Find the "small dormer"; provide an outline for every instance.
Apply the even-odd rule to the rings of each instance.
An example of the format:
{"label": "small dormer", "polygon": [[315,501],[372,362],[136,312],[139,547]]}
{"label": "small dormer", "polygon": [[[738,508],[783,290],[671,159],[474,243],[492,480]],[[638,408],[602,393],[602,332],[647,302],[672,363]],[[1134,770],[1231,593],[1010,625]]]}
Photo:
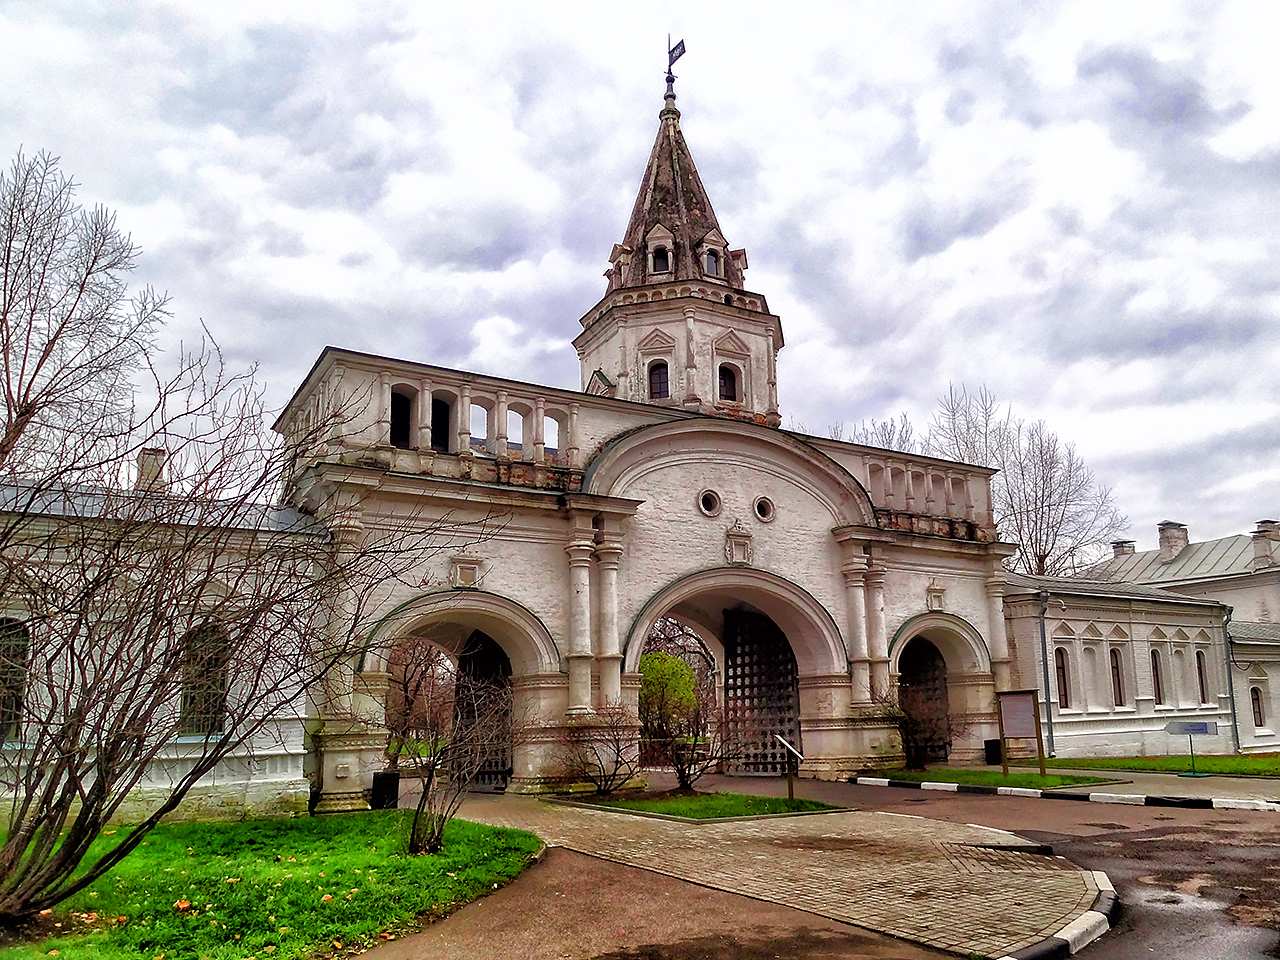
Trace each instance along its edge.
{"label": "small dormer", "polygon": [[658,222],[646,236],[647,264],[647,272],[651,282],[674,279],[675,261],[675,238],[671,231]]}
{"label": "small dormer", "polygon": [[611,266],[605,275],[609,280],[609,286],[611,290],[625,285],[631,274],[633,251],[631,247],[621,244],[614,244],[609,259]]}
{"label": "small dormer", "polygon": [[718,230],[713,229],[696,244],[695,249],[698,265],[704,278],[724,282],[726,273],[726,242]]}

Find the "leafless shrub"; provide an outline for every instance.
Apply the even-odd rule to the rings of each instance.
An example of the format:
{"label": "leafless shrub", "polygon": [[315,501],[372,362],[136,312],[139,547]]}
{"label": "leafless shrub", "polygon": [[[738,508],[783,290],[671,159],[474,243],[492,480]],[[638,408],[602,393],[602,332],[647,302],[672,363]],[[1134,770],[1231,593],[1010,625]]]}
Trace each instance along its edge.
{"label": "leafless shrub", "polygon": [[637,734],[639,723],[637,714],[621,703],[610,703],[599,708],[587,717],[571,719],[561,732],[556,751],[556,762],[565,780],[590,783],[600,795],[609,795],[636,778],[640,771],[640,756]]}

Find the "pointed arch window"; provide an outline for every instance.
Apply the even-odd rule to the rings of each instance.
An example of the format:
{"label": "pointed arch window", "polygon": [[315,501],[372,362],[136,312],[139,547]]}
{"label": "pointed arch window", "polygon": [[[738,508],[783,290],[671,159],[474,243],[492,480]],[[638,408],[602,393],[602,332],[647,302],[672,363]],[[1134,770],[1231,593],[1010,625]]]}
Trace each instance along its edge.
{"label": "pointed arch window", "polygon": [[1253,723],[1255,728],[1264,728],[1266,719],[1263,708],[1262,693],[1259,687],[1255,686],[1250,689],[1250,695]]}
{"label": "pointed arch window", "polygon": [[653,250],[652,257],[652,272],[656,274],[667,273],[671,271],[670,257],[670,253],[665,246],[658,246]]}
{"label": "pointed arch window", "polygon": [[1150,654],[1154,701],[1158,705],[1164,704],[1164,694],[1160,660],[1158,651],[1152,650]]}
{"label": "pointed arch window", "polygon": [[1196,651],[1196,664],[1199,694],[1201,704],[1207,704],[1210,702],[1208,692],[1207,667],[1206,658],[1203,651]]}
{"label": "pointed arch window", "polygon": [[21,729],[21,720],[30,655],[30,634],[25,623],[17,619],[5,618],[0,620],[0,743],[20,739]]}
{"label": "pointed arch window", "polygon": [[656,361],[649,366],[649,393],[650,399],[665,399],[669,397],[669,375],[668,364],[664,361]]}
{"label": "pointed arch window", "polygon": [[1122,667],[1119,650],[1113,648],[1110,652],[1110,664],[1114,705],[1118,707],[1124,705],[1125,701],[1124,695]]}
{"label": "pointed arch window", "polygon": [[739,401],[738,380],[736,371],[726,364],[719,367],[719,399],[727,401]]}
{"label": "pointed arch window", "polygon": [[1055,662],[1058,706],[1062,709],[1070,708],[1068,661],[1066,650],[1058,646],[1055,650]]}
{"label": "pointed arch window", "polygon": [[231,651],[230,636],[225,626],[212,620],[187,632],[181,639],[182,677],[181,703],[178,732],[182,736],[212,736],[222,733],[226,717],[229,666]]}

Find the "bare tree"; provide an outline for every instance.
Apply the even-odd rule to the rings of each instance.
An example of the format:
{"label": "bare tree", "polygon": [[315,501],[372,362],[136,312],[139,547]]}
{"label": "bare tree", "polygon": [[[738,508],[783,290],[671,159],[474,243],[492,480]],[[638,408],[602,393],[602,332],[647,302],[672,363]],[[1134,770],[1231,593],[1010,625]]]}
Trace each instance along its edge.
{"label": "bare tree", "polygon": [[556,760],[562,776],[571,781],[590,783],[600,795],[609,795],[635,779],[641,771],[640,752],[637,736],[640,724],[636,713],[621,703],[609,703],[599,708],[588,717],[572,720],[562,730],[556,752]]}
{"label": "bare tree", "polygon": [[1101,558],[1109,541],[1127,527],[1128,521],[1115,506],[1110,489],[1100,483],[1070,443],[1063,441],[1042,421],[1029,422],[1013,416],[1009,406],[1003,410],[985,386],[975,394],[952,385],[941,399],[928,433],[927,453],[1000,469],[992,481],[993,513],[1002,538],[1019,544],[1018,552],[1009,560],[1010,568],[1033,575],[1072,575]]}
{"label": "bare tree", "polygon": [[[281,479],[319,439],[341,433],[344,411],[285,440],[266,430],[261,388],[253,370],[231,375],[210,339],[172,358],[168,375],[159,373],[152,342],[166,302],[148,290],[130,299],[124,282],[137,251],[105,210],[83,211],[54,159],[18,159],[0,183],[0,333],[3,349],[3,435],[0,439],[0,593],[4,640],[0,645],[1,789],[9,812],[0,852],[0,925],[13,926],[84,888],[121,860],[220,763],[246,761],[302,722],[309,696],[350,670],[374,608],[390,584],[401,582],[448,523],[408,522],[397,528],[364,529],[360,502],[318,498],[315,517],[280,506]],[[90,844],[140,786],[159,794],[143,821],[110,851],[90,856]]]}
{"label": "bare tree", "polygon": [[508,677],[476,677],[458,669],[443,651],[425,638],[412,638],[396,650],[390,663],[393,680],[387,710],[387,725],[390,731],[389,756],[396,769],[418,777],[420,792],[410,830],[409,853],[438,853],[443,847],[444,831],[487,762],[510,746],[514,736],[511,687]]}
{"label": "bare tree", "polygon": [[952,384],[941,398],[922,441],[904,411],[897,420],[859,424],[850,439],[854,442],[996,468],[1000,471],[992,480],[992,510],[1002,539],[1019,544],[1019,549],[1006,563],[1012,569],[1032,575],[1070,576],[1103,558],[1107,544],[1129,525],[1115,505],[1110,489],[1099,482],[1071,443],[1063,441],[1042,421],[1029,422],[1013,416],[1010,405],[1001,405],[985,386],[974,393]]}

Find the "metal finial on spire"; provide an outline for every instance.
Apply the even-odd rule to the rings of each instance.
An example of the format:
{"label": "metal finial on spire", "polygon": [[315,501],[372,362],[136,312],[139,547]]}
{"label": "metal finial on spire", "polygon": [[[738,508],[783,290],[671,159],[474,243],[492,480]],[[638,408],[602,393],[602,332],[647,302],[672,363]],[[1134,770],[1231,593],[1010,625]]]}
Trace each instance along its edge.
{"label": "metal finial on spire", "polygon": [[668,68],[666,76],[667,88],[665,97],[675,99],[674,86],[673,87],[676,77],[672,71],[674,64],[685,52],[685,44],[682,38],[673,48],[670,42],[670,34],[668,34]]}

